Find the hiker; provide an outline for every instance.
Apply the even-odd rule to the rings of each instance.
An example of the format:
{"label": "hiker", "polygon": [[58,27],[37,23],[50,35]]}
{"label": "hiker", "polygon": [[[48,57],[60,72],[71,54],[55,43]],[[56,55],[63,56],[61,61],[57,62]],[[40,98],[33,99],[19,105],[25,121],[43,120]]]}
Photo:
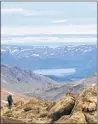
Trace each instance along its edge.
{"label": "hiker", "polygon": [[13,100],[12,97],[12,95],[9,95],[7,96],[8,108],[11,109]]}

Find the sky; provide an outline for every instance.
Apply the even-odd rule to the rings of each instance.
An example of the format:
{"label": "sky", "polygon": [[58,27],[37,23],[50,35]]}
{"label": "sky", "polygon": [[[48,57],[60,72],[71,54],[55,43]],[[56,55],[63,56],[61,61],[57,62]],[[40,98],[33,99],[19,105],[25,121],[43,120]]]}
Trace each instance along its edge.
{"label": "sky", "polygon": [[9,44],[32,43],[39,43],[46,42],[44,43],[53,42],[57,43],[60,42],[96,42],[97,40],[96,36],[97,34],[97,6],[96,2],[7,2],[2,2],[1,5],[1,43],[4,44]]}

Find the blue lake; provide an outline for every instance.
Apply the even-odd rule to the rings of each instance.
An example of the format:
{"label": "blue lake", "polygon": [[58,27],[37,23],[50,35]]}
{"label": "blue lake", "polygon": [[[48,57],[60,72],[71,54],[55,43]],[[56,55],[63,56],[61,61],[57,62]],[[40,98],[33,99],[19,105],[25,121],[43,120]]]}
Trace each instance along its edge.
{"label": "blue lake", "polygon": [[68,68],[64,69],[43,69],[32,71],[35,73],[45,75],[51,75],[61,77],[74,74],[75,72],[76,74],[76,69],[74,68]]}

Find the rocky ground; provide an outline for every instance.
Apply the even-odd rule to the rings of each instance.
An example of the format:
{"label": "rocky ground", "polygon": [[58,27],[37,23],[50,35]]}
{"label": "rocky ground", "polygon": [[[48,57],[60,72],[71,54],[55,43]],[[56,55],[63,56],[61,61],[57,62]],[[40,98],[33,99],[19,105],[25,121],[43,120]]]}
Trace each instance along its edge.
{"label": "rocky ground", "polygon": [[13,97],[14,102],[15,102],[19,101],[20,97],[22,101],[26,102],[30,100],[31,98],[26,96],[19,93],[14,92],[5,88],[2,88],[1,91],[1,107],[5,106],[7,101],[6,100],[7,97],[10,93]]}
{"label": "rocky ground", "polygon": [[85,124],[89,124],[94,123],[92,124],[97,124],[97,89],[96,87],[92,87],[86,89],[82,92],[76,96],[73,96],[69,90],[62,98],[55,102],[40,100],[33,98],[30,100],[26,102],[20,99],[19,101],[15,102],[14,103],[12,108],[10,111],[6,106],[2,108],[1,109],[1,119],[2,123],[6,123],[6,121],[9,122],[9,121],[15,123],[15,122],[34,123],[42,123],[47,124],[45,123],[54,124],[62,123],[66,124],[71,123],[78,124],[82,123]]}

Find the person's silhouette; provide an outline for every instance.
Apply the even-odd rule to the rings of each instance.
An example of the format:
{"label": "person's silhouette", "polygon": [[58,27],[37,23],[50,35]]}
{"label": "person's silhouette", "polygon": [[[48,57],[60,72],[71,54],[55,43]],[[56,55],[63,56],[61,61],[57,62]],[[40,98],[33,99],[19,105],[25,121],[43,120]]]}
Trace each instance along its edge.
{"label": "person's silhouette", "polygon": [[11,109],[12,108],[13,98],[12,100],[12,95],[8,95],[7,98],[8,104],[8,108]]}

